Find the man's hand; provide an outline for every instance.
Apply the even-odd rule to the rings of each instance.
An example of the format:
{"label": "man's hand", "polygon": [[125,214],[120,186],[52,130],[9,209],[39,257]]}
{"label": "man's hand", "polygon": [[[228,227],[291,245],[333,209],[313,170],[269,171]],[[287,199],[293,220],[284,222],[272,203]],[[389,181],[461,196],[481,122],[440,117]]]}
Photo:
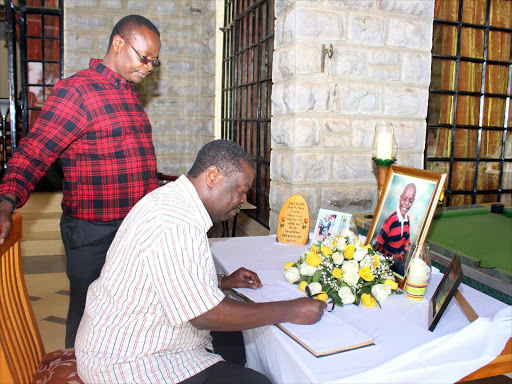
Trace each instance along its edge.
{"label": "man's hand", "polygon": [[4,243],[7,238],[11,234],[12,226],[12,206],[9,202],[5,201],[0,201],[0,245]]}
{"label": "man's hand", "polygon": [[230,275],[223,278],[221,284],[221,289],[244,288],[249,288],[256,289],[262,287],[261,281],[256,273],[245,268],[240,268],[234,272]]}
{"label": "man's hand", "polygon": [[304,297],[289,301],[290,309],[288,322],[299,324],[314,324],[320,320],[327,306],[325,302],[320,300],[307,298]]}

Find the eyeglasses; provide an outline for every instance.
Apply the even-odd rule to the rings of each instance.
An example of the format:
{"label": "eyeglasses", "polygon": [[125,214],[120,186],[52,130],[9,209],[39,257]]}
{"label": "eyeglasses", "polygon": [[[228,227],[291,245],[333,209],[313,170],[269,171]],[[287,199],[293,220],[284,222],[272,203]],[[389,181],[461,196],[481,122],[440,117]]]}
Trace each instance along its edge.
{"label": "eyeglasses", "polygon": [[125,40],[131,47],[135,53],[136,53],[140,60],[144,65],[151,63],[154,68],[158,67],[162,64],[161,63],[159,59],[150,59],[143,55],[138,52],[128,40]]}

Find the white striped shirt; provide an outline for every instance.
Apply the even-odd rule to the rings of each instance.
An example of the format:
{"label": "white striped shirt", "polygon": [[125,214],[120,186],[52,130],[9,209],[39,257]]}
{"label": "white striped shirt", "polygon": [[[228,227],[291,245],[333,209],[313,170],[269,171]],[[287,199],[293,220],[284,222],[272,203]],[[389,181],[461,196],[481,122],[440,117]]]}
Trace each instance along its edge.
{"label": "white striped shirt", "polygon": [[177,181],[157,189],[140,200],[123,221],[107,254],[106,261],[99,278],[89,287],[85,312],[79,328],[75,344],[79,376],[87,383],[175,383],[185,380],[221,360],[220,356],[207,352],[205,348],[212,349],[209,331],[195,329],[188,321],[214,308],[225,296],[217,286],[217,276],[206,233],[213,224],[192,183],[183,175]]}

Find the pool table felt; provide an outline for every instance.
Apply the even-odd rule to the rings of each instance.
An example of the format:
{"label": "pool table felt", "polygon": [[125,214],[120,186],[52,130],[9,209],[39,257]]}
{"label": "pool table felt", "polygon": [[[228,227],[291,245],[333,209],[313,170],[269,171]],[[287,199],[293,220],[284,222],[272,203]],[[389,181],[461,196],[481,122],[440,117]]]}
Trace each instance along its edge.
{"label": "pool table felt", "polygon": [[443,212],[435,215],[429,230],[427,241],[480,262],[482,267],[494,267],[512,275],[512,209],[505,209],[503,214],[490,213],[490,207],[463,209]]}

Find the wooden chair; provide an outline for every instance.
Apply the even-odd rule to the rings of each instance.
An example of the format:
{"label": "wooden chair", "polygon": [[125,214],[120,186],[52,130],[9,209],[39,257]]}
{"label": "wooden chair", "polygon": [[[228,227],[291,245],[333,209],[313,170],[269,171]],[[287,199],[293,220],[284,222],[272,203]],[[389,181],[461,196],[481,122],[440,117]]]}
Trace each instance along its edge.
{"label": "wooden chair", "polygon": [[83,383],[77,375],[75,354],[73,349],[65,349],[46,354],[29,299],[24,277],[21,255],[22,219],[20,213],[14,213],[13,218],[13,228],[11,234],[0,248],[0,383],[74,383],[78,384]]}

